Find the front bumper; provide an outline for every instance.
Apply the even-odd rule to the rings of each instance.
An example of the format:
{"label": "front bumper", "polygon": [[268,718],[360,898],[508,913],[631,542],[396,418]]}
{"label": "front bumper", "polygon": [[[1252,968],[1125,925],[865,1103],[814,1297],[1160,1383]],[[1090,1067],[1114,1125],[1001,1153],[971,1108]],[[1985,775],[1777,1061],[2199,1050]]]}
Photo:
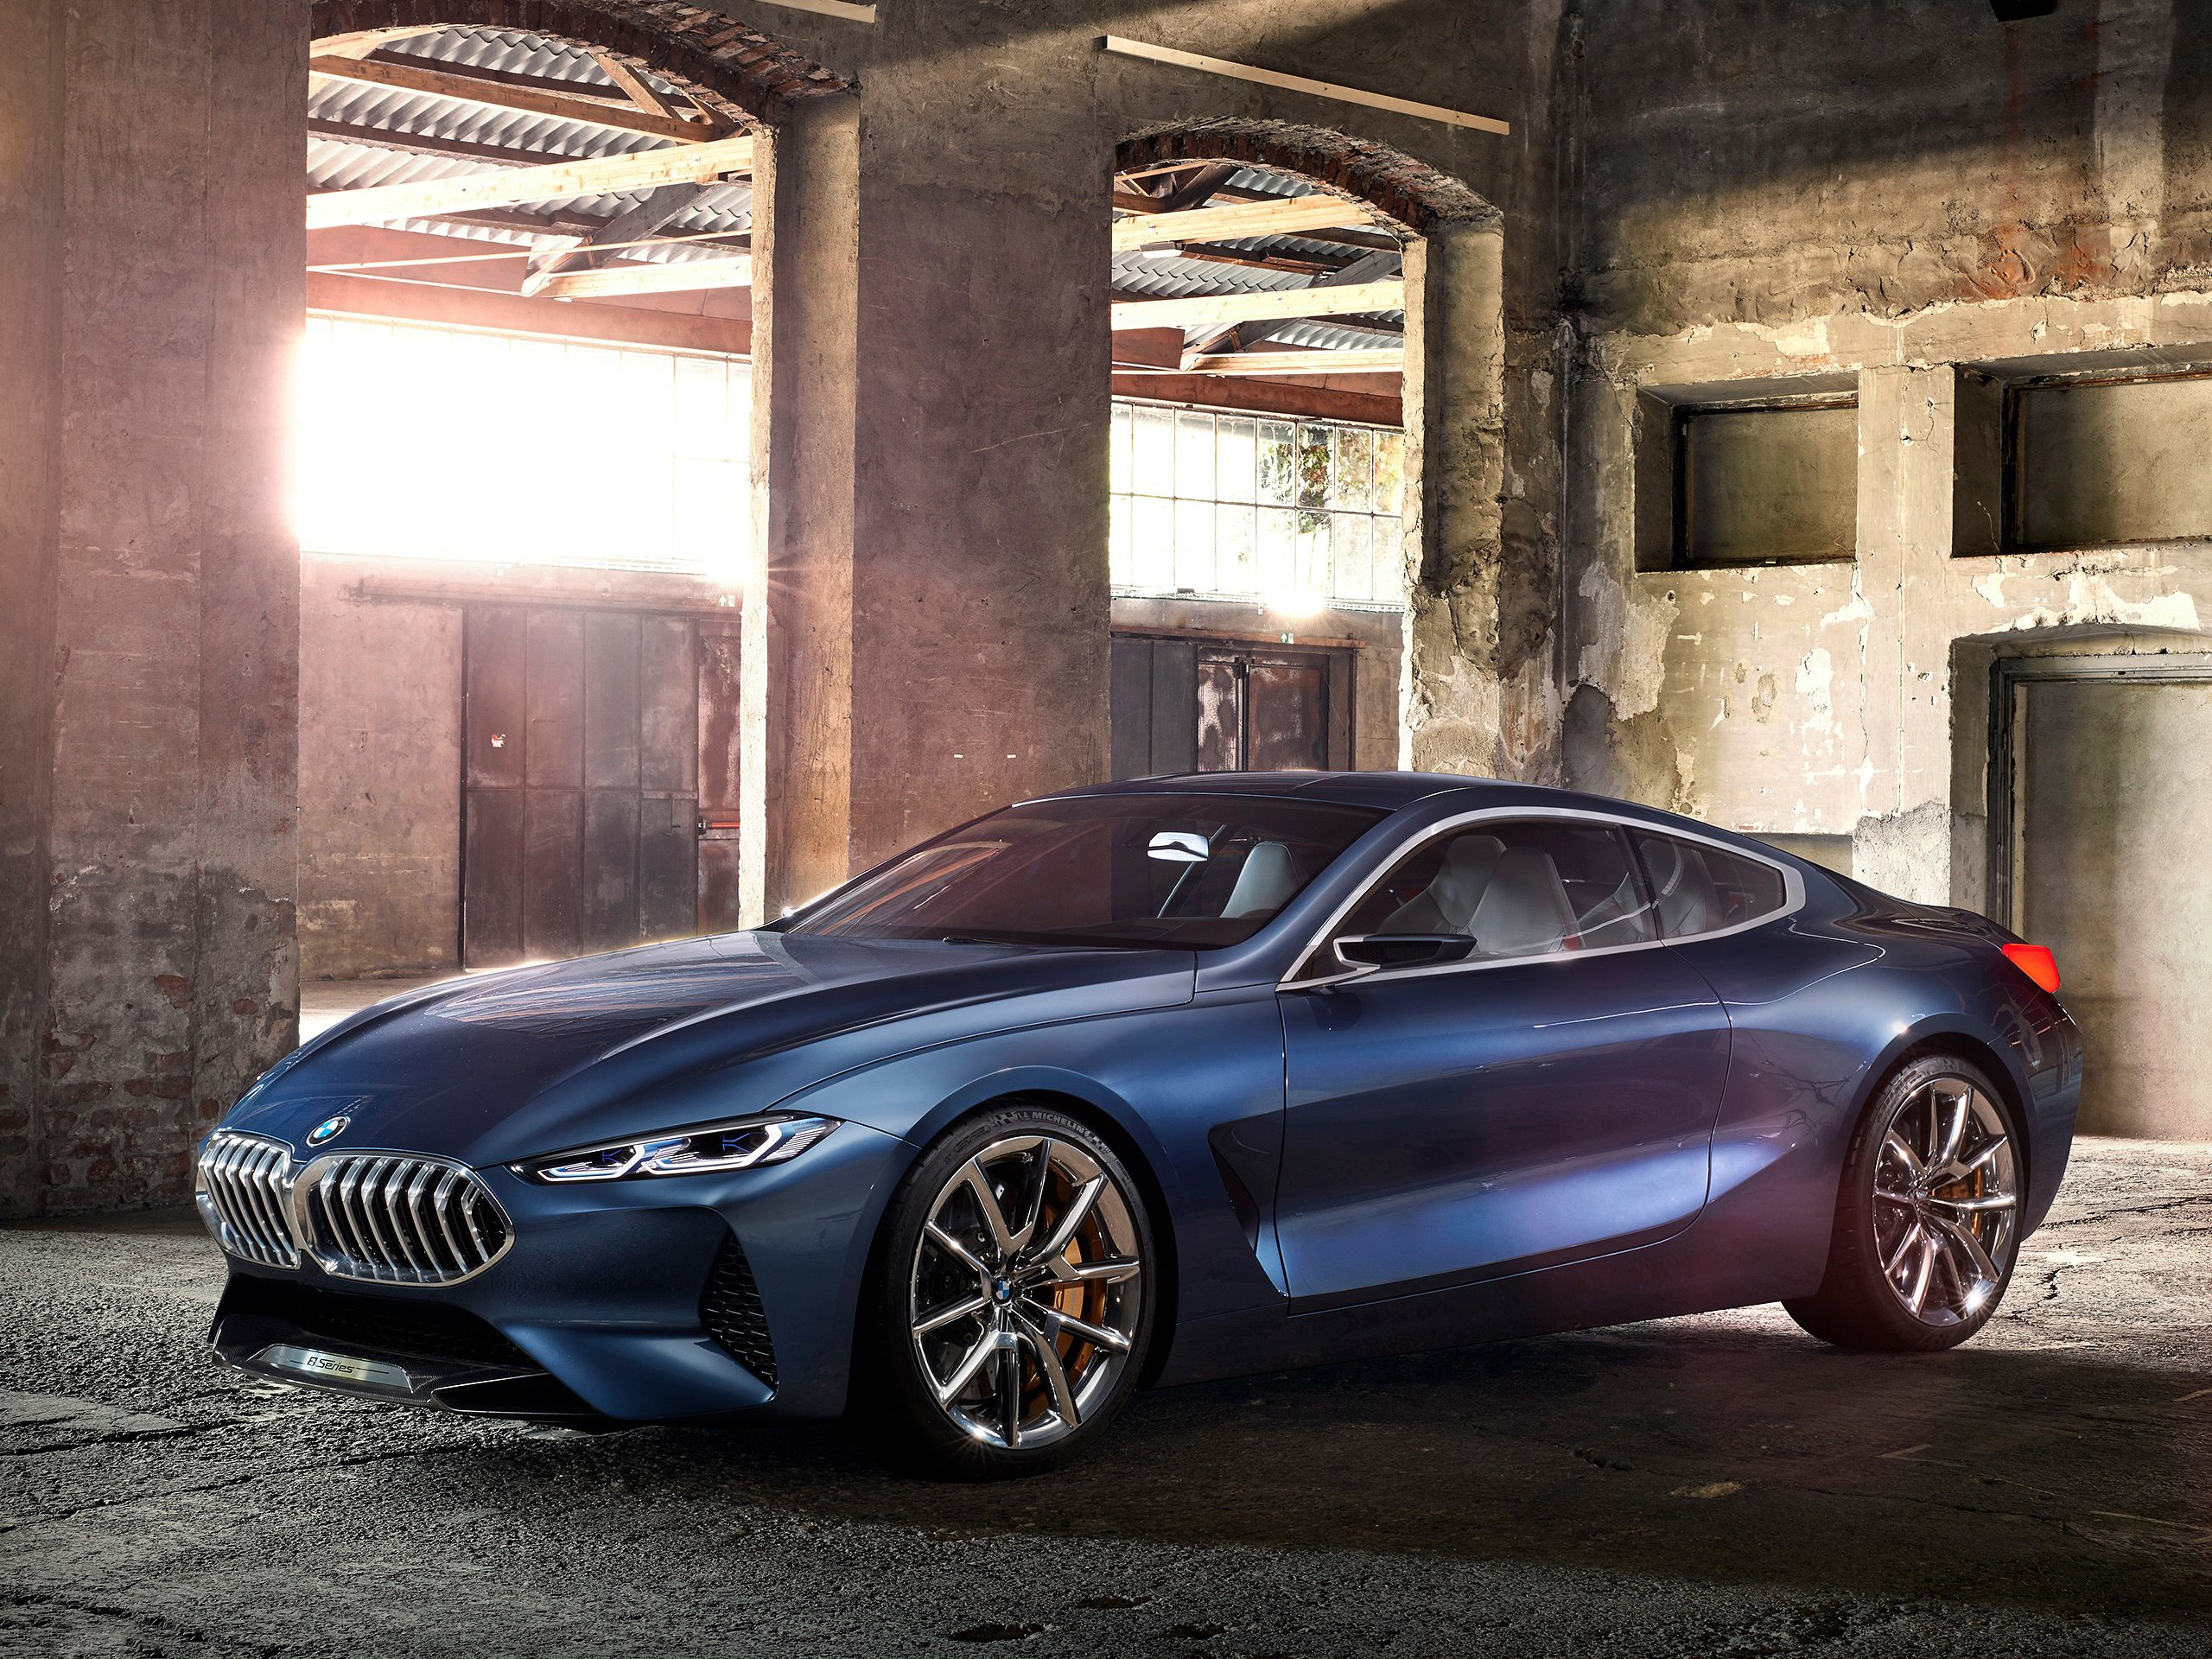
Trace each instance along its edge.
{"label": "front bumper", "polygon": [[856,1303],[876,1223],[912,1149],[898,1138],[849,1122],[787,1164],[724,1174],[542,1186],[496,1167],[478,1172],[513,1223],[514,1243],[490,1268],[449,1286],[393,1286],[334,1278],[306,1254],[293,1269],[232,1258],[232,1283],[217,1313],[210,1340],[219,1358],[257,1374],[394,1403],[553,1421],[639,1422],[743,1414],[787,1418],[832,1416],[843,1408]]}

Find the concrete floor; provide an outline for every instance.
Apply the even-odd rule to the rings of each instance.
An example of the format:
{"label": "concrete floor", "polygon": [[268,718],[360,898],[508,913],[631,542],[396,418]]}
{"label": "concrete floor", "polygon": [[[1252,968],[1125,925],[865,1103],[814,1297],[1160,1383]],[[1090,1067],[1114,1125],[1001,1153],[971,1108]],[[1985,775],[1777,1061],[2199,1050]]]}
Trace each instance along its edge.
{"label": "concrete floor", "polygon": [[1770,1308],[1141,1395],[1090,1460],[1041,1482],[973,1490],[895,1482],[829,1426],[741,1434],[657,1428],[600,1439],[397,1412],[243,1381],[209,1367],[198,1345],[222,1272],[213,1247],[176,1212],[0,1229],[0,1652],[51,1655],[964,1653],[1228,1655],[2200,1654],[2212,1643],[2212,1146],[2089,1141],[1992,1329],[1957,1354],[1921,1361],[1839,1355],[1810,1341]]}

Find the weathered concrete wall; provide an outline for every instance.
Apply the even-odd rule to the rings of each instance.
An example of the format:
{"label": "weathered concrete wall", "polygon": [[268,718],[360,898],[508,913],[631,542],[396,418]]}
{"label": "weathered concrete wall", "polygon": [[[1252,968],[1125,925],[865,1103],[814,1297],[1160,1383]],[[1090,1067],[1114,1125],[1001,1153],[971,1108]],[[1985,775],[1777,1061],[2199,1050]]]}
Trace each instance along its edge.
{"label": "weathered concrete wall", "polygon": [[[171,1200],[186,1192],[194,1135],[292,1040],[296,553],[284,525],[280,486],[285,382],[303,285],[297,155],[266,137],[304,108],[304,18],[219,0],[162,7],[29,0],[9,10],[8,131],[3,200],[11,272],[0,291],[9,392],[0,517],[24,605],[6,607],[10,875],[45,913],[8,947],[6,1103],[0,1110],[0,1205],[10,1212]],[[26,1115],[21,1078],[34,1057]]]}
{"label": "weathered concrete wall", "polygon": [[459,938],[463,613],[460,604],[373,599],[361,594],[356,563],[310,556],[303,567],[301,614],[299,931],[302,978],[308,980],[428,973],[457,967]]}
{"label": "weathered concrete wall", "polygon": [[[1577,312],[1567,493],[1567,758],[1574,779],[1756,831],[1853,836],[1856,874],[1910,896],[1974,903],[1985,890],[1986,672],[1994,656],[2082,641],[2199,647],[2200,607],[2212,601],[2212,544],[2201,541],[1954,557],[1989,543],[1970,477],[1988,442],[1957,365],[2015,372],[2170,365],[2212,355],[2212,40],[2183,6],[2107,0],[2006,27],[1976,5],[1582,7],[1581,57],[1560,75],[1562,107],[1579,111],[1571,154],[1568,296]],[[1764,570],[1636,569],[1637,391],[1668,387],[1724,396],[1843,374],[1859,387],[1857,558]]]}
{"label": "weathered concrete wall", "polygon": [[[813,111],[777,137],[772,188],[755,322],[772,357],[757,382],[766,504],[747,661],[759,664],[751,738],[760,912],[803,898],[854,866],[995,803],[1106,775],[1109,185],[1117,144],[1133,136],[1235,118],[1331,130],[1391,146],[1497,209],[1465,243],[1439,236],[1414,253],[1434,276],[1426,302],[1480,321],[1481,339],[1436,338],[1430,404],[1435,534],[1416,544],[1417,759],[1463,769],[1541,771],[1558,756],[1555,690],[1556,252],[1549,219],[1551,56],[1561,33],[1558,5],[1410,0],[1380,17],[1365,0],[1318,0],[1290,15],[1274,0],[1230,0],[1122,17],[1072,0],[1015,5],[887,7],[872,30],[779,14],[778,36],[858,85],[855,149],[843,151],[834,117]],[[1505,139],[1099,53],[1104,29],[1511,119]],[[849,374],[855,389],[849,415],[827,393]],[[815,187],[784,181],[811,166]]]}

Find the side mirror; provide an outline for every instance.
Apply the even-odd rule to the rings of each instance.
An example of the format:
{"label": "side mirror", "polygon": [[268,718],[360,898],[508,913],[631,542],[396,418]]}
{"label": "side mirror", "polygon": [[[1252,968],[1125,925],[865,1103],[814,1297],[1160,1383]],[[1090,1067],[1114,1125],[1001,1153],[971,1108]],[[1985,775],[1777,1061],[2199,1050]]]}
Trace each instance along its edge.
{"label": "side mirror", "polygon": [[1337,939],[1332,948],[1338,961],[1351,969],[1370,969],[1433,965],[1463,961],[1473,954],[1477,941],[1465,935],[1410,934],[1351,936]]}

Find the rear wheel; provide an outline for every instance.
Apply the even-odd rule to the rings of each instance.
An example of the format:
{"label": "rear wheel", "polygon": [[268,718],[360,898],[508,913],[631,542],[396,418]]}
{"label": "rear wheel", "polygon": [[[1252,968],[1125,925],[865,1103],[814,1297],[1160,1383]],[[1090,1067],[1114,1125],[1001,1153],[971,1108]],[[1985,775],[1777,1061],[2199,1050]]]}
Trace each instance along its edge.
{"label": "rear wheel", "polygon": [[1078,1120],[1049,1108],[1015,1106],[993,1109],[956,1127],[922,1156],[893,1198],[862,1313],[849,1423],[887,1462],[931,1478],[986,1480],[1043,1472],[1077,1456],[1117,1414],[1142,1367],[1157,1300],[1150,1224],[1136,1185],[1109,1146]]}
{"label": "rear wheel", "polygon": [[2009,1282],[2016,1254],[2021,1192],[2016,1134],[2002,1097],[1983,1071],[1959,1057],[1936,1055],[1913,1061],[1889,1079],[1860,1124],[1846,1160],[1828,1267],[1821,1287],[1813,1296],[1784,1303],[1788,1312],[1807,1332],[1842,1347],[1929,1352],[1954,1346],[1973,1336],[1993,1315]]}

